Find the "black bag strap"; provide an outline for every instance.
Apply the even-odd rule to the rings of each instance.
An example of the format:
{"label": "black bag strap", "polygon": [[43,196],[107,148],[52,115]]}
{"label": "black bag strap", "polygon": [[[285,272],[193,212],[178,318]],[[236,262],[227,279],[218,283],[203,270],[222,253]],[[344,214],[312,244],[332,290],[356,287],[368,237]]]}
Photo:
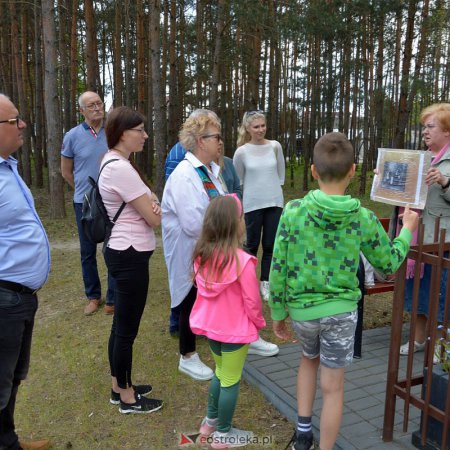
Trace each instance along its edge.
{"label": "black bag strap", "polygon": [[[111,222],[112,222],[113,226],[114,226],[116,222],[123,210],[126,205],[126,202],[123,202],[118,210],[115,215]],[[107,161],[101,166],[97,180],[97,187],[100,175],[105,166],[114,161],[118,161],[119,160],[118,158],[114,158]]]}

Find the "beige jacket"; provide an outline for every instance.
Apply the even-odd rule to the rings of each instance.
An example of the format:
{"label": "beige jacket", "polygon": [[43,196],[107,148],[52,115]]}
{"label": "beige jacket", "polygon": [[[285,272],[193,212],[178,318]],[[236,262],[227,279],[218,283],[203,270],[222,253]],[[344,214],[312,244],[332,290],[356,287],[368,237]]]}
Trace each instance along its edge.
{"label": "beige jacket", "polygon": [[[422,218],[425,228],[424,242],[429,243],[434,241],[435,218],[440,217],[440,229],[447,229],[446,241],[450,241],[450,187],[445,192],[439,184],[434,184],[429,187],[426,203],[422,216]],[[436,165],[443,175],[450,178],[450,150],[448,150]]]}

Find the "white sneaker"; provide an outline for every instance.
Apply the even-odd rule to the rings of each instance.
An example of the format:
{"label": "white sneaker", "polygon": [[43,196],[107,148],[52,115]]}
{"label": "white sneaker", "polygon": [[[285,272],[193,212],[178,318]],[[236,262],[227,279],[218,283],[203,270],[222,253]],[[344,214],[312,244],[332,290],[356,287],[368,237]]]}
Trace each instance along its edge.
{"label": "white sneaker", "polygon": [[211,441],[211,448],[216,449],[222,449],[242,447],[252,444],[252,440],[254,435],[253,432],[249,431],[242,430],[232,427],[227,433],[223,433],[218,431],[213,432],[210,437]]}
{"label": "white sneaker", "polygon": [[[425,340],[422,344],[416,341],[414,341],[413,348],[413,353],[424,351],[426,343],[426,341]],[[406,343],[400,346],[400,350],[399,351],[400,355],[404,355],[402,356],[408,355],[409,349],[409,342],[406,342]]]}
{"label": "white sneaker", "polygon": [[270,286],[268,281],[261,281],[260,284],[260,290],[261,296],[264,301],[269,301],[270,293]]}
{"label": "white sneaker", "polygon": [[198,353],[194,353],[191,357],[187,358],[180,356],[179,366],[178,367],[179,371],[183,372],[191,377],[196,380],[204,381],[209,380],[213,377],[213,371],[200,360]]}
{"label": "white sneaker", "polygon": [[264,340],[259,336],[258,340],[254,342],[250,343],[249,347],[248,354],[252,354],[262,356],[274,356],[279,353],[279,347],[275,344],[268,342]]}

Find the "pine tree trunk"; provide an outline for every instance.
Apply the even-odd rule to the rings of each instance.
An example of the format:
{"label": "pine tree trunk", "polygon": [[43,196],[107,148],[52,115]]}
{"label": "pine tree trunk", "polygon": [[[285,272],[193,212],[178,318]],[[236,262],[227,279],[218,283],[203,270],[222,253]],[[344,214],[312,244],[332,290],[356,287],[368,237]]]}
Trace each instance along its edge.
{"label": "pine tree trunk", "polygon": [[[16,82],[19,102],[18,107],[22,116],[27,123],[30,124],[29,104],[26,100],[25,89],[26,78],[24,79],[25,74],[21,62],[21,52],[19,40],[19,27],[18,22],[21,16],[18,13],[16,9],[15,1],[11,0],[9,4],[9,9],[11,21],[11,38],[12,56],[14,67],[14,71],[16,75]],[[21,174],[26,184],[30,186],[32,182],[31,173],[31,160],[30,156],[31,151],[30,132],[30,128],[26,128],[23,132],[23,144],[21,150],[20,160],[21,164]],[[26,49],[21,50],[26,52]]]}
{"label": "pine tree trunk", "polygon": [[101,98],[103,96],[102,87],[100,86],[99,63],[97,44],[96,29],[94,13],[93,0],[85,0],[84,4],[85,8],[86,36],[85,59],[86,57],[87,85],[87,90],[97,92]]}
{"label": "pine tree trunk", "polygon": [[170,23],[169,46],[169,81],[168,85],[169,89],[168,114],[169,125],[168,128],[168,145],[170,149],[177,141],[178,130],[177,121],[177,113],[179,112],[177,86],[177,77],[178,73],[177,68],[176,40],[177,34],[177,23],[176,19],[177,13],[177,0],[171,0],[170,5]]}
{"label": "pine tree trunk", "polygon": [[39,131],[36,134],[34,153],[35,159],[35,183],[37,187],[41,188],[44,186],[43,177],[43,166],[44,162],[43,158],[44,148],[44,141],[43,137],[46,132],[45,123],[43,119],[43,84],[42,37],[42,29],[41,8],[34,8],[34,40],[35,64],[34,68],[35,80],[35,96],[34,119],[35,128]]}
{"label": "pine tree trunk", "polygon": [[58,64],[56,50],[58,42],[55,27],[56,19],[55,8],[53,0],[42,0],[42,22],[43,38],[45,61],[44,84],[44,98],[47,128],[48,160],[49,196],[50,218],[61,218],[65,217],[65,212],[63,182],[60,170],[60,152],[62,141],[62,133],[60,111],[60,106],[58,100],[58,95],[56,73],[54,69]]}
{"label": "pine tree trunk", "polygon": [[159,198],[161,198],[164,186],[164,165],[166,153],[166,115],[165,96],[163,93],[161,82],[161,65],[160,42],[160,21],[161,4],[160,0],[151,0],[150,5],[150,30],[151,54],[153,89],[154,119],[154,124],[155,134],[154,138],[156,151],[156,192]]}

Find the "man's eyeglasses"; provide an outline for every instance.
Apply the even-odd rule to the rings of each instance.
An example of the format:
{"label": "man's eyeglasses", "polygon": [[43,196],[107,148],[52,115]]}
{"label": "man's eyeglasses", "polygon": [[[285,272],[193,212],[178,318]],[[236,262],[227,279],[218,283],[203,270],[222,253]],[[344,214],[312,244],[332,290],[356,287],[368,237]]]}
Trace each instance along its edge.
{"label": "man's eyeglasses", "polygon": [[206,139],[207,138],[214,138],[219,142],[223,141],[223,138],[221,134],[218,133],[216,134],[203,135],[202,137]]}
{"label": "man's eyeglasses", "polygon": [[11,125],[16,125],[18,129],[21,121],[23,122],[23,120],[19,117],[21,116],[17,116],[16,118],[9,119],[0,121],[0,125],[2,123],[7,123]]}
{"label": "man's eyeglasses", "polygon": [[104,105],[104,103],[102,102],[94,102],[96,103],[87,104],[89,105],[84,105],[83,107],[91,111],[94,111],[96,109],[102,109]]}
{"label": "man's eyeglasses", "polygon": [[129,129],[129,131],[137,131],[141,133],[141,134],[145,134],[146,132],[144,128],[131,128],[133,129]]}

